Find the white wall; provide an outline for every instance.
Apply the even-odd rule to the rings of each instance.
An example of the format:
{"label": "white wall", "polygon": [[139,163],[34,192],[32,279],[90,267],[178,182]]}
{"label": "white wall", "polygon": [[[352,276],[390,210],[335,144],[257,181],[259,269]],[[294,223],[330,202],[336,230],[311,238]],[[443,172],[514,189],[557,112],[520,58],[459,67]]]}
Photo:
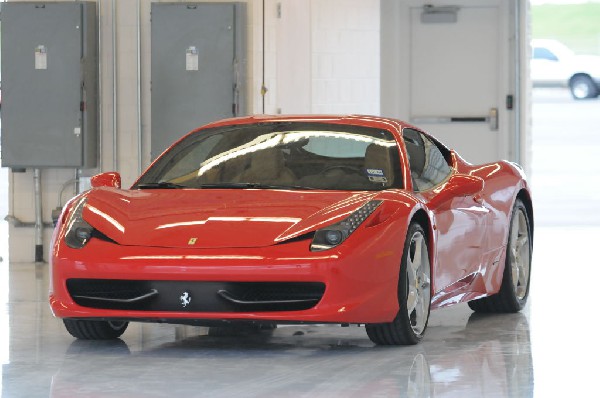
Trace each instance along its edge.
{"label": "white wall", "polygon": [[[379,0],[263,0],[247,0],[248,102],[249,113],[262,113],[264,104],[265,113],[356,113],[379,114]],[[150,14],[151,0],[98,0],[100,39],[100,137],[101,155],[96,169],[82,171],[84,176],[90,176],[98,172],[116,170],[122,174],[124,186],[128,186],[150,162]],[[24,173],[9,173],[9,214],[24,222],[34,222],[33,175],[31,169]],[[75,194],[74,184],[65,184],[76,176],[75,170],[43,169],[42,174],[43,206],[43,221],[49,223],[51,212],[59,203],[59,192],[65,186],[61,204]],[[10,245],[10,261],[15,262],[34,261],[34,229],[10,227],[9,231]],[[44,229],[44,249],[48,251],[51,229]],[[263,79],[263,4],[265,9],[264,22],[265,29],[264,74]],[[138,23],[140,48],[140,73],[138,76]],[[263,82],[267,90],[264,96],[260,93]],[[277,15],[278,3],[281,3],[281,19]],[[290,29],[289,21],[295,21],[295,29]],[[113,32],[115,32],[116,48],[113,48]],[[138,108],[141,112],[141,123],[138,123]],[[141,96],[138,104],[138,80]],[[112,110],[116,98],[116,114]],[[116,75],[116,93],[113,83]]]}
{"label": "white wall", "polygon": [[325,1],[313,0],[311,17],[312,35],[312,112],[341,114],[348,113],[379,114],[379,0],[331,0]]}
{"label": "white wall", "polygon": [[281,16],[278,20],[276,40],[278,40],[276,55],[277,80],[276,111],[281,113],[364,114],[380,114],[380,87],[379,0],[282,0],[281,5]]}

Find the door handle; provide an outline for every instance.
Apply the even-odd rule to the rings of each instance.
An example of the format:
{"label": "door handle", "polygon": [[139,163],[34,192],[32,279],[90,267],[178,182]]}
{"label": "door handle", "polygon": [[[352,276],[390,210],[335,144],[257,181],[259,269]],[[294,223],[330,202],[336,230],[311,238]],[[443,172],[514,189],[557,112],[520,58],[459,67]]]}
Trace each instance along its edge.
{"label": "door handle", "polygon": [[490,108],[488,115],[484,116],[427,116],[411,117],[410,122],[414,124],[433,124],[431,123],[440,124],[463,123],[489,123],[490,130],[497,131],[499,127],[498,118],[498,108]]}
{"label": "door handle", "polygon": [[489,113],[488,120],[490,126],[490,130],[495,131],[497,131],[499,126],[498,119],[498,108],[491,108]]}

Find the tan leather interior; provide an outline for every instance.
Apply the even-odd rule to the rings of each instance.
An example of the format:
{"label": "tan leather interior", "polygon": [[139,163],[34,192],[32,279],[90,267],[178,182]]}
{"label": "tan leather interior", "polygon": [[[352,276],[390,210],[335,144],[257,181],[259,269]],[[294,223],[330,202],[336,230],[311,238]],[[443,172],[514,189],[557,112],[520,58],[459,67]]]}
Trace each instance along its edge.
{"label": "tan leather interior", "polygon": [[365,169],[375,169],[383,171],[383,175],[387,180],[386,185],[390,186],[393,185],[394,179],[394,171],[390,147],[383,146],[375,144],[370,144],[365,151]]}
{"label": "tan leather interior", "polygon": [[269,184],[293,184],[296,180],[294,173],[288,168],[285,165],[283,154],[279,148],[269,148],[252,153],[249,168],[242,172],[238,179],[241,182],[257,182]]}

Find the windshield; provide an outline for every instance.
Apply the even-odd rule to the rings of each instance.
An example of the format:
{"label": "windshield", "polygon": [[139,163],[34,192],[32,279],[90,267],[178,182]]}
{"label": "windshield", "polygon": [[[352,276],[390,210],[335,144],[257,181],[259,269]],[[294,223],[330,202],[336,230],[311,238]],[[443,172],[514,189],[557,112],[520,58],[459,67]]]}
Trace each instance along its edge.
{"label": "windshield", "polygon": [[394,187],[402,188],[397,145],[391,133],[384,130],[356,126],[316,123],[285,122],[233,126],[200,131],[187,137],[169,150],[141,177],[134,187],[143,189],[156,188],[276,188],[354,190],[380,190]]}

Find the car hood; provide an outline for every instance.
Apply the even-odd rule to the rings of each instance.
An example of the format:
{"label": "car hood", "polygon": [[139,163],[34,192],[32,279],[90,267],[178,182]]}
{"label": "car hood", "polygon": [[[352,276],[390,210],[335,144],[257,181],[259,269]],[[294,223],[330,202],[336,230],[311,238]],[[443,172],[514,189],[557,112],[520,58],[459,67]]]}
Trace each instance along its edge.
{"label": "car hood", "polygon": [[153,190],[121,190],[114,188],[97,188],[87,192],[87,202],[83,212],[84,219],[97,230],[121,245],[187,248],[261,247],[270,246],[307,233],[340,220],[375,196],[378,192],[339,192],[244,189],[224,190],[159,189]]}

